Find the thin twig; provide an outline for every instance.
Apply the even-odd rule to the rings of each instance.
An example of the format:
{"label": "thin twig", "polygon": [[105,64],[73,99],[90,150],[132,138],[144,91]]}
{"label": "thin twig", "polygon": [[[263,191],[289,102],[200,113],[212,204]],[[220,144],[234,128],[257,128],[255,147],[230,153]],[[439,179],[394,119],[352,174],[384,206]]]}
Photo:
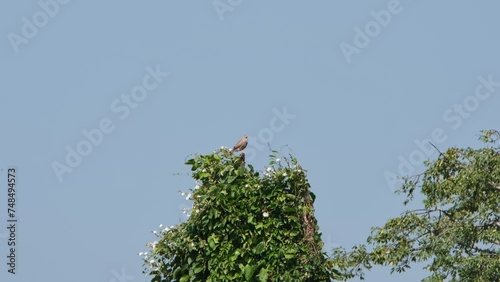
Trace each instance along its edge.
{"label": "thin twig", "polygon": [[443,153],[430,141],[428,141],[431,145],[432,146],[438,151],[441,156],[445,157]]}

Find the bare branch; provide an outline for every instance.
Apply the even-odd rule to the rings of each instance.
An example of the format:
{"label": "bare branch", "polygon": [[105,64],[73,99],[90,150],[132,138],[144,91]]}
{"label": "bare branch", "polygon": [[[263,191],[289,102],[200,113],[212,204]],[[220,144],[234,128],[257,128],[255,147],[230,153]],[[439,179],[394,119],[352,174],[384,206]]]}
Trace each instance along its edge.
{"label": "bare branch", "polygon": [[429,140],[429,142],[431,145],[432,146],[439,152],[440,156],[441,156],[445,157],[443,153],[431,142]]}

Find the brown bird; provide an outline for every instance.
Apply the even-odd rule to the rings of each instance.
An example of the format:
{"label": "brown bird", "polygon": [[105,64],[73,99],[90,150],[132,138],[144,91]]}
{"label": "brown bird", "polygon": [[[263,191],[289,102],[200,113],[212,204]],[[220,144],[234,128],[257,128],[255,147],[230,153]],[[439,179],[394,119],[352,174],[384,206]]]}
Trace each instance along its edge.
{"label": "brown bird", "polygon": [[248,143],[247,135],[243,135],[243,136],[234,146],[231,151],[241,151],[245,149]]}

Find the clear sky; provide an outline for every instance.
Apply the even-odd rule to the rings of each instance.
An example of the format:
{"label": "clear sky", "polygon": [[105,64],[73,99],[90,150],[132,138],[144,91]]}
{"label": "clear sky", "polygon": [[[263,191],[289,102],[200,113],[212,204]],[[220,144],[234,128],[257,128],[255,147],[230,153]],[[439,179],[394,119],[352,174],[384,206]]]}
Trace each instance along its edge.
{"label": "clear sky", "polygon": [[[307,172],[316,196],[315,213],[327,247],[349,246],[364,242],[372,226],[379,225],[403,211],[402,199],[391,192],[398,185],[391,180],[396,174],[422,171],[421,160],[438,156],[426,143],[429,138],[441,151],[451,146],[477,146],[480,129],[500,129],[500,42],[499,1],[262,1],[231,0],[199,1],[91,1],[45,0],[37,1],[1,1],[0,6],[0,130],[0,281],[38,281],[107,282],[144,281],[139,252],[148,250],[145,244],[156,239],[150,231],[186,220],[181,210],[190,204],[179,194],[195,186],[183,161],[192,153],[210,153],[221,146],[232,146],[244,134],[249,134],[248,162],[263,170],[268,158],[267,142],[276,150],[288,145]],[[8,240],[11,235],[7,221],[7,168],[17,167],[15,276],[7,272]],[[418,281],[427,275],[418,265],[404,275],[389,275],[389,268],[376,268],[367,274],[366,281]]]}

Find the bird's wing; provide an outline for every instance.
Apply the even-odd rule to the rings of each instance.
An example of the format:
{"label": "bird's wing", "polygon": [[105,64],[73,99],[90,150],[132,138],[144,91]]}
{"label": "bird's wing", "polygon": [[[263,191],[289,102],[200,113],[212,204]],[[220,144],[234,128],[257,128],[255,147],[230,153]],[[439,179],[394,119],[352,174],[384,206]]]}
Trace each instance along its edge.
{"label": "bird's wing", "polygon": [[234,147],[234,148],[238,148],[241,147],[244,141],[243,139],[241,140],[239,140]]}

